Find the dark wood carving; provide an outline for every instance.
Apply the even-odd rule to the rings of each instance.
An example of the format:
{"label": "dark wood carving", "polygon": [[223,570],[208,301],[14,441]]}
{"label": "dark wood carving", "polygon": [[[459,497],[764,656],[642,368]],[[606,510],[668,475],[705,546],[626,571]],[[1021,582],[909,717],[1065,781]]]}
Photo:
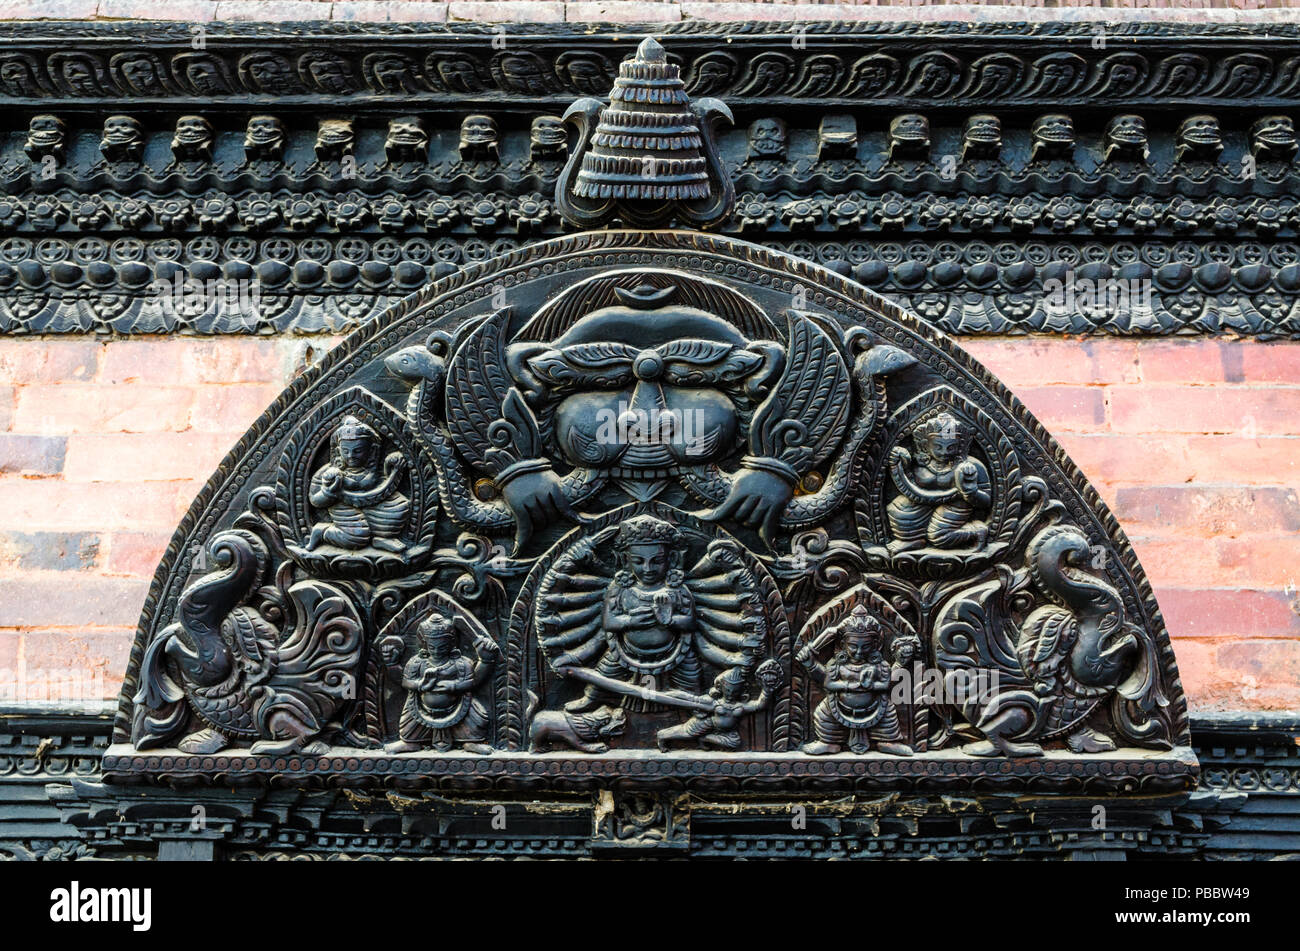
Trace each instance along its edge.
{"label": "dark wood carving", "polygon": [[[787,25],[690,23],[675,27],[663,70],[677,75],[708,133],[674,160],[698,164],[718,199],[733,186],[739,214],[715,226],[851,276],[950,333],[1216,334],[1300,337],[1297,143],[1291,113],[1300,103],[1295,25],[1274,24],[1266,36],[1243,28],[1149,23],[1124,27],[1123,47],[1094,48],[1092,25],[813,24],[793,38]],[[317,24],[308,29],[213,25],[201,50],[184,24],[56,24],[0,28],[0,97],[10,132],[0,149],[0,333],[334,333],[370,322],[431,279],[572,228],[555,188],[566,167],[562,115],[589,129],[625,114],[608,100],[612,84],[639,44],[634,30],[516,27]],[[593,180],[582,228],[615,215],[617,200]],[[618,146],[602,142],[575,164],[619,162]],[[721,213],[689,197],[696,226]],[[644,227],[673,208],[644,209]],[[627,185],[673,188],[636,175]]]}
{"label": "dark wood carving", "polygon": [[[681,789],[824,788],[1184,791],[1196,777],[1177,669],[1158,609],[1126,538],[1085,480],[1028,412],[931,325],[829,270],[731,238],[684,230],[593,231],[529,245],[436,281],[355,334],[288,390],[240,442],[187,514],[156,576],[140,626],[103,775],[109,780],[569,789],[633,783],[596,809],[593,849],[690,848]],[[713,161],[716,107],[692,111],[662,48],[648,40],[624,69],[614,102],[642,102],[634,87],[664,90],[665,113],[592,107],[554,199],[566,215],[604,220],[597,183],[652,158],[693,184],[678,193],[661,181],[607,193],[622,221],[709,220],[730,210],[731,190]],[[471,115],[460,129],[465,161],[496,164],[496,126]],[[897,161],[923,153],[929,126],[911,116],[894,125]],[[1041,163],[1059,160],[1070,125],[1052,115],[1041,123]],[[406,120],[390,130],[389,157],[405,162],[421,128]],[[636,123],[678,136],[683,153],[664,165],[660,138],[626,133]],[[857,132],[840,120],[822,124],[827,154],[837,153]],[[322,132],[321,162],[345,161],[349,135]],[[342,83],[339,63],[321,59],[301,81]],[[204,130],[195,124],[185,135],[190,162]]]}

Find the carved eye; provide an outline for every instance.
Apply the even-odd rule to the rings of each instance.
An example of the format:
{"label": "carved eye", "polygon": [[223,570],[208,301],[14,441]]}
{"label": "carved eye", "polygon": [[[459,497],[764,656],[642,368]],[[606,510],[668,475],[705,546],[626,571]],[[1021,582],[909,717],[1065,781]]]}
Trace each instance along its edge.
{"label": "carved eye", "polygon": [[814,470],[806,474],[796,487],[796,494],[800,495],[816,493],[824,485],[824,476],[819,472]]}

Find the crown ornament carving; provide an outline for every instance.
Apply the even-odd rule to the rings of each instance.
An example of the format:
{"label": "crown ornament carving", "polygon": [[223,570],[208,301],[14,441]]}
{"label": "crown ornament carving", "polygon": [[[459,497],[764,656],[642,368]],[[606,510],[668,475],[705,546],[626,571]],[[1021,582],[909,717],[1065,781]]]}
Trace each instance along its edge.
{"label": "crown ornament carving", "polygon": [[734,122],[730,109],[720,100],[708,98],[690,102],[677,65],[669,62],[662,46],[651,37],[641,43],[633,58],[622,63],[607,104],[593,98],[578,99],[566,112],[563,120],[577,131],[577,140],[556,185],[556,205],[567,222],[585,230],[605,226],[617,219],[626,227],[661,227],[674,222],[703,230],[725,221],[734,206],[734,188],[720,161],[716,139],[719,129]]}

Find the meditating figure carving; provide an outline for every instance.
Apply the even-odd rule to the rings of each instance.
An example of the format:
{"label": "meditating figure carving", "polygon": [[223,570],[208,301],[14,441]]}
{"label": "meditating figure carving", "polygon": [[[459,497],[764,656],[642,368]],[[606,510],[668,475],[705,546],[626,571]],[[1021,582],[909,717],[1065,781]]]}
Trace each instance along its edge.
{"label": "meditating figure carving", "polygon": [[945,411],[921,421],[912,431],[915,455],[904,446],[894,446],[889,455],[890,474],[899,493],[886,508],[892,538],[888,546],[891,554],[929,546],[947,549],[980,547],[986,542],[988,525],[977,516],[989,510],[992,499],[991,481],[987,467],[970,453],[972,434],[969,425]]}
{"label": "meditating figure carving", "polygon": [[369,547],[399,554],[406,546],[400,539],[410,508],[410,500],[398,490],[409,465],[401,452],[390,453],[380,464],[381,442],[377,433],[356,417],[346,416],[331,437],[332,460],[313,475],[309,490],[309,500],[314,509],[325,512],[327,517],[315,524],[305,547],[310,551],[325,543],[353,551]]}

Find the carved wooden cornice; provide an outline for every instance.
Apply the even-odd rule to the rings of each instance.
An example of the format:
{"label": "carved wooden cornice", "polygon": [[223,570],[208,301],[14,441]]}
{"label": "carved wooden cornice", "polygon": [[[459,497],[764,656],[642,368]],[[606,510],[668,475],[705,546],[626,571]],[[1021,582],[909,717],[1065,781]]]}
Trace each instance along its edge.
{"label": "carved wooden cornice", "polygon": [[[397,810],[388,795],[363,796],[355,792],[246,789],[235,804],[230,790],[160,791],[145,822],[127,820],[117,814],[119,800],[100,785],[99,760],[108,742],[111,714],[17,712],[5,709],[0,730],[0,857],[57,861],[88,857],[154,856],[161,845],[153,833],[169,831],[183,842],[184,829],[167,821],[168,812],[189,816],[199,800],[217,817],[221,836],[214,857],[272,860],[369,856],[408,858],[445,853],[568,856],[589,854],[595,796],[578,796],[569,808],[513,837],[490,836],[471,853],[473,840],[446,828],[449,823],[484,823],[492,801],[481,793],[459,800],[444,793],[408,793]],[[851,848],[867,855],[991,855],[1057,854],[1070,841],[1062,826],[1077,821],[1075,847],[1102,844],[1103,836],[1078,817],[1047,809],[1045,799],[1028,799],[1021,810],[1007,801],[955,799],[947,810],[935,802],[889,794],[866,798],[857,810],[861,827],[854,828],[838,794],[822,803],[829,821],[817,823],[819,804],[811,797],[809,835],[792,843],[786,813],[765,809],[761,799],[750,812],[737,814],[735,798],[725,801],[736,827],[708,811],[707,796],[695,795],[709,832],[692,836],[689,854],[731,856],[736,854],[841,855]],[[1300,793],[1297,718],[1276,714],[1211,714],[1192,717],[1192,740],[1202,768],[1198,791],[1164,820],[1151,809],[1115,817],[1115,825],[1133,828],[1132,837],[1110,836],[1127,854],[1160,857],[1178,853],[1206,860],[1269,858],[1287,853],[1286,840],[1300,833],[1293,804]],[[417,812],[429,831],[418,837],[407,834],[401,818]],[[523,805],[502,794],[497,804],[521,811],[509,824],[517,830],[528,820]],[[902,813],[902,806],[917,810],[922,821],[891,820],[885,813]],[[1015,814],[1021,831],[1012,835],[996,819]],[[369,818],[367,836],[354,834],[357,813]],[[284,817],[274,827],[266,824],[268,814]],[[39,756],[29,737],[42,738]],[[61,811],[77,824],[60,823]]]}
{"label": "carved wooden cornice", "polygon": [[[1264,26],[1146,22],[1108,24],[1101,38],[1094,23],[711,23],[689,20],[675,25],[581,27],[559,24],[509,26],[485,24],[213,23],[200,30],[205,49],[195,49],[199,28],[186,23],[32,23],[0,25],[0,63],[14,63],[5,91],[14,103],[145,104],[170,107],[202,95],[207,106],[247,107],[249,100],[275,99],[287,105],[316,105],[321,97],[362,103],[402,98],[410,103],[472,105],[465,97],[482,94],[505,107],[568,103],[575,93],[600,95],[607,89],[617,63],[650,31],[667,36],[693,96],[724,95],[734,107],[813,99],[824,105],[933,106],[1179,106],[1248,101],[1257,108],[1295,105],[1300,88],[1296,48],[1300,27],[1290,22]],[[388,85],[368,67],[382,55],[409,59],[410,89]],[[214,87],[196,88],[195,62],[215,65]],[[284,59],[288,72],[257,68],[257,58]],[[30,89],[18,91],[15,76],[26,66]],[[72,62],[91,66],[89,75],[67,70]],[[140,63],[160,66],[153,77]]]}
{"label": "carved wooden cornice", "polygon": [[[737,192],[736,213],[719,229],[823,264],[919,311],[950,332],[1300,335],[1300,219],[1293,111],[1300,103],[1300,28],[1296,24],[1188,26],[1168,23],[1078,24],[711,24],[692,21],[661,28],[691,96],[725,99],[737,123],[718,139],[721,161]],[[50,23],[0,24],[0,95],[7,134],[0,145],[0,333],[311,333],[350,330],[439,275],[566,229],[552,199],[564,152],[530,127],[539,116],[558,117],[575,97],[602,95],[647,28],[446,24]],[[255,314],[185,290],[215,283],[258,290]],[[856,120],[856,143],[842,156],[822,149],[823,120]],[[485,115],[496,140],[480,154],[459,141],[463,123]],[[1136,123],[1135,144],[1116,143],[1109,128],[1118,119]],[[973,139],[970,124],[992,113],[999,124],[988,141]],[[1218,130],[1198,147],[1185,128],[1207,118]],[[778,151],[758,155],[755,140],[779,126]],[[1052,144],[1043,120],[1060,120],[1069,137]],[[1106,301],[1118,290],[1141,300],[1118,311]],[[410,119],[413,146],[392,131]],[[256,122],[269,140],[245,145]]]}

